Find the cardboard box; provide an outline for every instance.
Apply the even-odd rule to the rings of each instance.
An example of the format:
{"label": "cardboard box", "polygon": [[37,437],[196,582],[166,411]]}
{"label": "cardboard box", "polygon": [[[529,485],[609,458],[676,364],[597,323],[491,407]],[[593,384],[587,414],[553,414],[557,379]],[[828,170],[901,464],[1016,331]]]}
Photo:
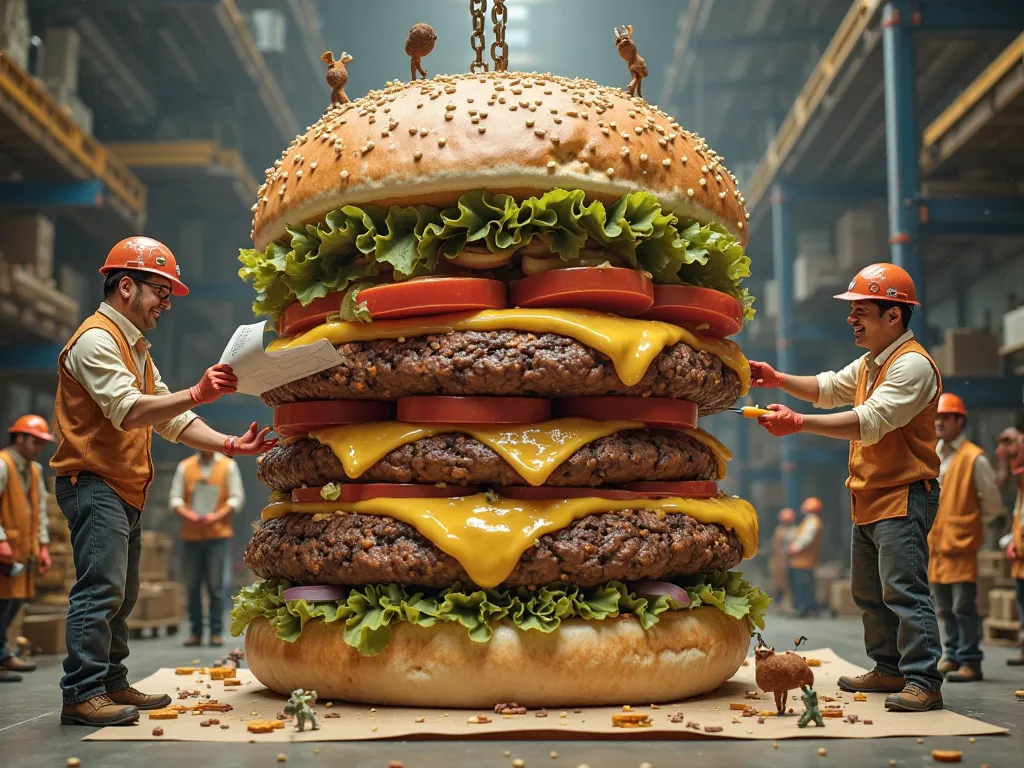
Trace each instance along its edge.
{"label": "cardboard box", "polygon": [[141,571],[143,582],[160,582],[167,581],[169,577],[173,547],[173,539],[165,533],[150,531],[143,531],[142,536]]}
{"label": "cardboard box", "polygon": [[1024,348],[1024,306],[1022,306],[1004,314],[1002,319],[1003,325],[1003,344],[1005,349]]}
{"label": "cardboard box", "polygon": [[947,329],[944,343],[932,349],[932,355],[942,376],[1003,376],[1002,360],[999,354],[999,341],[997,335],[987,330],[979,330],[963,328]]}
{"label": "cardboard box", "polygon": [[888,228],[887,215],[883,207],[848,210],[839,217],[836,227],[836,255],[839,272],[850,278],[863,267],[879,262],[889,261]]}
{"label": "cardboard box", "polygon": [[853,599],[850,579],[832,581],[830,595],[828,604],[831,610],[839,616],[848,617],[857,617],[861,615],[861,611],[856,605]]}
{"label": "cardboard box", "polygon": [[54,249],[54,223],[42,215],[10,215],[0,218],[0,246],[6,262],[20,265],[28,269],[38,278],[45,280],[52,277]]}
{"label": "cardboard box", "polygon": [[1019,620],[1019,610],[1014,589],[997,588],[989,591],[988,596],[988,616],[999,621],[1013,622]]}
{"label": "cardboard box", "polygon": [[1011,572],[1010,562],[1003,551],[982,551],[977,554],[979,582],[979,593],[982,579],[987,579],[991,587],[1006,587],[1011,588],[1015,585]]}
{"label": "cardboard box", "polygon": [[138,601],[131,615],[132,619],[151,621],[176,621],[184,615],[185,607],[185,597],[184,586],[175,581],[143,583],[140,587],[140,593]]}
{"label": "cardboard box", "polygon": [[33,649],[42,654],[64,654],[66,650],[65,634],[66,624],[66,614],[62,612],[51,612],[39,614],[26,615],[23,621],[22,633],[30,642]]}
{"label": "cardboard box", "polygon": [[846,277],[839,276],[835,257],[829,254],[813,256],[801,255],[794,260],[794,297],[799,303],[812,298],[820,293],[835,294],[839,288],[844,288],[847,284]]}
{"label": "cardboard box", "polygon": [[976,599],[979,616],[983,618],[989,616],[989,595],[994,586],[992,577],[979,573],[976,585]]}
{"label": "cardboard box", "polygon": [[841,579],[842,573],[842,567],[837,563],[825,563],[816,567],[814,571],[815,579],[815,597],[816,603],[819,607],[824,608],[830,604],[832,585],[836,581]]}

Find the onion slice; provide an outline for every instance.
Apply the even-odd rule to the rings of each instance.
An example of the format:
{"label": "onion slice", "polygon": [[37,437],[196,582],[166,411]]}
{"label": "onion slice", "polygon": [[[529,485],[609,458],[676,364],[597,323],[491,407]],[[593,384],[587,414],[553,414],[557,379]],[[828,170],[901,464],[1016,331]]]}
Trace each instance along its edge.
{"label": "onion slice", "polygon": [[345,599],[347,591],[344,587],[333,585],[318,585],[316,586],[302,586],[292,587],[284,591],[283,596],[285,601],[305,600],[311,602],[331,602]]}
{"label": "onion slice", "polygon": [[685,607],[690,604],[690,599],[686,590],[672,583],[660,581],[648,580],[629,582],[629,589],[642,596],[655,597],[664,595],[671,598]]}

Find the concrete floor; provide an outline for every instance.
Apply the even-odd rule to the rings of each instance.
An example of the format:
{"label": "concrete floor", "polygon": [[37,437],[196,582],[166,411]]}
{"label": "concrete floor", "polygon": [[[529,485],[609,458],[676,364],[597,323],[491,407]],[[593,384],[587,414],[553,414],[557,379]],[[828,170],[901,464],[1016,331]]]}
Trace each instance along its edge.
{"label": "concrete floor", "polygon": [[[154,767],[190,765],[223,768],[276,765],[276,755],[283,750],[291,763],[352,768],[383,768],[392,760],[401,760],[407,768],[509,767],[505,749],[531,766],[610,768],[631,767],[647,761],[657,768],[686,764],[688,768],[747,766],[762,768],[809,766],[886,766],[890,759],[900,766],[932,765],[931,749],[963,750],[965,766],[1019,766],[1024,752],[1024,702],[1015,701],[1013,691],[1024,688],[1024,670],[1004,666],[1011,649],[987,647],[986,682],[972,685],[946,685],[943,691],[947,708],[1012,730],[1007,737],[980,737],[971,745],[966,737],[930,738],[921,746],[912,738],[865,740],[804,740],[781,742],[776,750],[767,741],[743,742],[720,740],[642,742],[544,741],[320,743],[317,755],[312,744],[282,747],[278,745],[129,742],[84,743],[79,740],[89,732],[85,728],[59,725],[59,683],[61,658],[40,658],[40,669],[20,684],[0,684],[0,764],[6,768],[62,766],[70,755],[80,758],[83,768]],[[854,663],[869,666],[862,648],[859,621],[822,619],[797,621],[778,617],[770,619],[766,640],[783,645],[800,633],[810,638],[809,647],[830,647]],[[162,667],[176,666],[199,656],[207,665],[221,654],[211,649],[183,649],[181,633],[174,637],[135,641],[129,663],[135,681]],[[828,757],[819,757],[816,750],[825,745]],[[557,761],[549,755],[557,750]]]}

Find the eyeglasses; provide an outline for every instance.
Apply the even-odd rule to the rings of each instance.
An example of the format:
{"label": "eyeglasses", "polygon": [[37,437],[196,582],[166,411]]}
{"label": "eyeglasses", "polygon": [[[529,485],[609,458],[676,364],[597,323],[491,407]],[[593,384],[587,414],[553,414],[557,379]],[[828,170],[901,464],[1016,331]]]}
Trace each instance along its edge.
{"label": "eyeglasses", "polygon": [[152,288],[160,301],[165,301],[171,296],[172,290],[170,287],[143,280],[136,280],[136,282],[146,285]]}

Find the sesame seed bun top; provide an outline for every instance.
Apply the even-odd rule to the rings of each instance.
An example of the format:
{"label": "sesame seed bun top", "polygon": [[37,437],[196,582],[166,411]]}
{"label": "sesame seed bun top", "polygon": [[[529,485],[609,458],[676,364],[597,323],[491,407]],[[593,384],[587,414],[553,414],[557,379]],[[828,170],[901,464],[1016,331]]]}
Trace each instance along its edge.
{"label": "sesame seed bun top", "polygon": [[746,211],[735,179],[704,140],[643,99],[587,80],[510,71],[446,76],[408,83],[395,82],[347,104],[332,106],[306,133],[296,138],[267,174],[254,209],[252,241],[259,250],[285,235],[285,225],[316,221],[331,211],[348,204],[451,206],[465,192],[483,188],[524,198],[555,188],[581,189],[594,199],[609,201],[639,189],[653,194],[665,209],[685,218],[722,225],[747,245]]}

